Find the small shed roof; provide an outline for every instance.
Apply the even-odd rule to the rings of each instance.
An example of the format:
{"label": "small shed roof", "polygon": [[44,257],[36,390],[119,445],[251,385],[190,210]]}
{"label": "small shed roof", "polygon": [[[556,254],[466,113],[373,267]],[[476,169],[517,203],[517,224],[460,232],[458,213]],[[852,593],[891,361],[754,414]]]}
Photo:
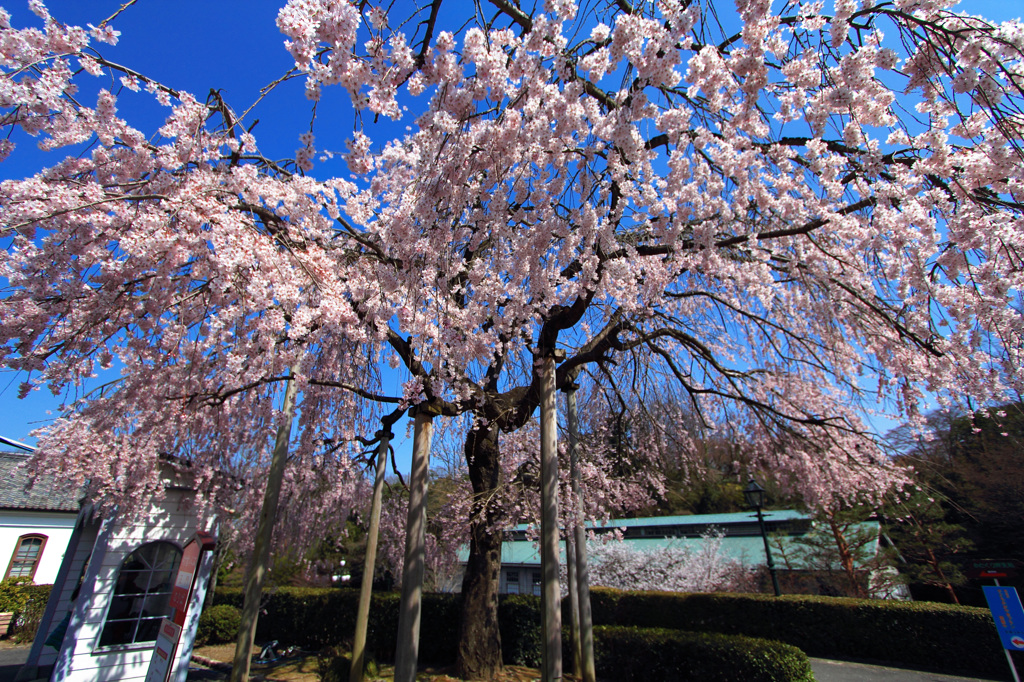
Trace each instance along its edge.
{"label": "small shed roof", "polygon": [[30,455],[23,453],[0,452],[0,509],[32,511],[56,511],[77,513],[80,506],[81,491],[77,489],[70,489],[54,475],[40,475],[31,486],[27,465]]}

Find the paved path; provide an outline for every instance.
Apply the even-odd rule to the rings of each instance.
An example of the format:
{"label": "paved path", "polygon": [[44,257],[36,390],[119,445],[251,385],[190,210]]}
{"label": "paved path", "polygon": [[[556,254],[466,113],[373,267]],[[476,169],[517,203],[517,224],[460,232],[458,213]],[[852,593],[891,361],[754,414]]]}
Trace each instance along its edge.
{"label": "paved path", "polygon": [[0,650],[0,682],[13,682],[17,674],[21,667],[28,658],[30,649],[30,645],[24,645],[14,646],[5,643]]}
{"label": "paved path", "polygon": [[979,678],[969,678],[903,669],[822,659],[811,658],[812,667],[817,682],[979,682]]}
{"label": "paved path", "polygon": [[[966,678],[894,668],[811,658],[812,666],[817,682],[979,682],[977,678]],[[17,647],[7,646],[0,648],[0,682],[12,682],[21,666],[27,659],[30,647],[26,645]],[[197,671],[189,675],[189,680],[209,679]]]}

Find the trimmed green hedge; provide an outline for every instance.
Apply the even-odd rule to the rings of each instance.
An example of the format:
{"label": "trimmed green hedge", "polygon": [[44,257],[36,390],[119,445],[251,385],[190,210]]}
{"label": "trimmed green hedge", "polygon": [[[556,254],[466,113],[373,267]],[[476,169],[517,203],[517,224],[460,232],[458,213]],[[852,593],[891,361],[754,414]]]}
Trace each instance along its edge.
{"label": "trimmed green hedge", "polygon": [[[1001,677],[1007,667],[991,617],[986,609],[919,602],[902,602],[809,596],[789,596],[623,592],[596,587],[591,593],[594,624],[720,633],[780,641],[799,648],[809,656],[853,660],[871,660],[941,672]],[[351,642],[359,593],[351,589],[281,588],[264,597],[264,612],[258,623],[257,638],[314,649]],[[528,595],[507,595],[498,602],[504,663],[538,667],[541,647],[539,598]],[[419,658],[426,664],[448,664],[455,660],[462,598],[456,594],[424,594]],[[390,662],[395,651],[399,601],[398,593],[374,593],[366,645],[372,658]],[[241,590],[219,589],[214,602],[241,607]],[[569,624],[568,613],[563,610],[563,624]]]}
{"label": "trimmed green hedge", "polygon": [[204,610],[200,615],[195,640],[195,646],[202,646],[208,644],[219,644],[234,641],[237,635],[240,624],[240,609],[231,605],[221,604]]}
{"label": "trimmed green hedge", "polygon": [[[352,589],[293,588],[285,587],[264,596],[264,611],[258,620],[256,638],[261,641],[277,639],[284,645],[294,644],[307,649],[315,650],[352,641],[359,591]],[[538,665],[541,638],[539,598],[525,595],[507,595],[499,600],[499,613],[504,663],[516,665]],[[449,665],[457,656],[457,637],[461,615],[461,595],[428,593],[423,596],[419,651],[421,663]],[[399,594],[389,592],[373,594],[368,625],[367,650],[377,661],[392,661],[396,646]],[[213,602],[241,608],[243,597],[241,589],[220,588]]]}
{"label": "trimmed green hedge", "polygon": [[810,656],[852,660],[872,660],[948,673],[1003,676],[1007,665],[991,615],[986,609],[924,602],[904,602],[800,595],[778,597],[754,594],[687,594],[648,592],[625,592],[596,587],[590,596],[595,625],[624,625],[741,635],[777,640],[800,648]]}
{"label": "trimmed green hedge", "polygon": [[625,682],[657,680],[667,682],[793,682],[815,682],[809,660],[800,649],[780,642],[748,637],[688,632],[670,629],[599,626],[594,628],[596,673],[601,677]]}
{"label": "trimmed green hedge", "polygon": [[34,638],[47,603],[53,585],[47,584],[40,585],[32,584],[28,578],[8,578],[0,582],[0,612],[12,612],[14,615],[8,635],[12,640],[19,642],[31,642]]}

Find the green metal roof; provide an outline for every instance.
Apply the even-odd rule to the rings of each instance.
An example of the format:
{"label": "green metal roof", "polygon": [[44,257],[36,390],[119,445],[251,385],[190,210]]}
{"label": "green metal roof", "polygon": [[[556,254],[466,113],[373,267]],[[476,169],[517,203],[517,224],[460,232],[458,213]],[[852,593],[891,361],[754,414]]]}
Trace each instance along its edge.
{"label": "green metal roof", "polygon": [[[595,530],[642,528],[655,531],[660,528],[677,532],[684,536],[670,537],[646,537],[629,535],[624,540],[631,548],[641,551],[651,551],[671,547],[698,547],[703,540],[699,537],[686,537],[687,527],[703,530],[713,525],[726,533],[722,540],[722,550],[727,557],[749,565],[765,564],[764,544],[760,532],[750,532],[749,524],[756,523],[756,515],[744,511],[743,513],[649,517],[633,519],[616,519],[601,523],[587,525]],[[540,565],[539,545],[533,539],[512,539],[502,543],[501,560],[503,565]],[[781,564],[780,542],[784,551],[800,547],[795,541],[807,533],[799,531],[791,535],[777,534],[772,538],[772,552],[777,564]],[[772,510],[764,513],[766,523],[783,523],[793,521],[811,521],[808,515],[795,510]],[[518,536],[530,528],[529,524],[521,524],[512,529]],[[878,522],[870,521],[860,525],[869,528],[877,536]],[[468,547],[463,546],[459,552],[460,561],[468,559]],[[561,561],[564,561],[564,544],[561,549]],[[736,533],[730,534],[730,525]]]}

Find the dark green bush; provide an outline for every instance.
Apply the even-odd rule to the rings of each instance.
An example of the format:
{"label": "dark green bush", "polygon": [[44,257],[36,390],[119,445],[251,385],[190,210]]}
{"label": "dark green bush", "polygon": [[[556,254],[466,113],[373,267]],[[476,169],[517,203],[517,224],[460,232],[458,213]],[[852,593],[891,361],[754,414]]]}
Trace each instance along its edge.
{"label": "dark green bush", "polygon": [[635,680],[657,680],[667,682],[786,682],[813,682],[814,678],[807,655],[797,648],[783,643],[748,637],[689,632],[662,628],[647,628],[600,626],[594,629],[596,670],[599,677],[627,682]]}
{"label": "dark green bush", "polygon": [[31,579],[22,577],[15,577],[13,578],[7,578],[0,581],[0,613],[13,613],[15,615],[23,610],[27,597],[25,593],[25,589],[31,583]]}
{"label": "dark green bush", "polygon": [[343,647],[335,645],[321,650],[317,656],[317,674],[320,682],[348,682],[351,669],[351,653]]}
{"label": "dark green bush", "polygon": [[14,613],[8,635],[11,640],[18,642],[31,642],[35,637],[53,585],[34,585],[29,578],[8,578],[0,582],[0,612],[9,612]]}
{"label": "dark green bush", "polygon": [[236,639],[240,623],[240,609],[234,606],[224,604],[213,606],[203,611],[199,619],[195,641],[196,646],[229,642]]}
{"label": "dark green bush", "polygon": [[851,660],[866,660],[951,673],[999,676],[1004,674],[1006,665],[991,616],[986,609],[922,602],[904,602],[811,596],[787,596],[716,594],[678,594],[651,592],[627,592],[598,588],[592,591],[592,608],[595,625],[626,625],[743,635],[778,640],[800,648],[810,656]]}
{"label": "dark green bush", "polygon": [[506,595],[499,600],[499,625],[502,647],[502,657],[505,664],[539,667],[541,663],[541,654],[542,648],[540,598],[532,595]]}
{"label": "dark green bush", "polygon": [[[263,641],[276,639],[283,644],[292,644],[313,650],[341,644],[351,644],[358,601],[358,591],[349,589],[295,588],[285,587],[264,596],[264,607],[257,625],[257,639]],[[420,633],[419,660],[428,664],[447,665],[455,661],[461,614],[461,595],[427,593],[423,598]],[[504,659],[507,664],[538,665],[540,653],[540,619],[539,598],[525,595],[501,597],[499,604],[499,615]],[[371,604],[367,638],[367,652],[378,661],[392,661],[394,657],[398,618],[399,594],[390,593],[374,593]],[[215,603],[242,607],[242,590],[221,588],[215,594]]]}

